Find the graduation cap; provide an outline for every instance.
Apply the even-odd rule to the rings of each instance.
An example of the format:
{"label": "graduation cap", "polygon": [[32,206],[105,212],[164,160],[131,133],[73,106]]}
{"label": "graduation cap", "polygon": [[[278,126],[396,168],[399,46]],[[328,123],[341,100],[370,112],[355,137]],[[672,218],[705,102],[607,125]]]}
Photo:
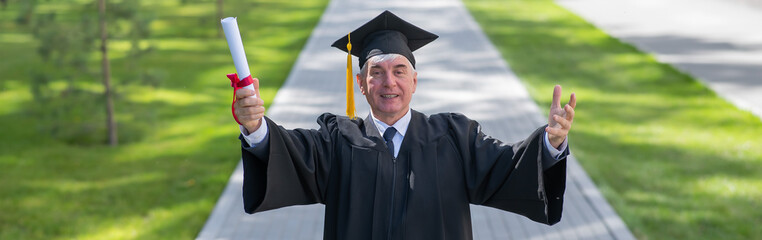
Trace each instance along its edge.
{"label": "graduation cap", "polygon": [[347,58],[347,114],[350,118],[354,118],[354,108],[353,87],[351,63],[351,55],[357,56],[359,60],[359,66],[361,67],[366,63],[368,59],[374,56],[384,54],[399,54],[407,58],[415,69],[416,62],[412,52],[435,40],[438,36],[420,28],[400,18],[387,10],[368,22],[333,43],[332,46],[348,53]]}
{"label": "graduation cap", "polygon": [[[334,42],[332,46],[356,56],[359,58],[359,66],[362,67],[367,60],[374,56],[382,54],[395,53],[406,57],[412,64],[415,68],[415,60],[412,52],[429,43],[438,38],[438,36],[420,28],[400,18],[387,10],[355,30],[348,35],[341,38]],[[350,51],[347,46],[347,42],[351,44],[355,50]]]}

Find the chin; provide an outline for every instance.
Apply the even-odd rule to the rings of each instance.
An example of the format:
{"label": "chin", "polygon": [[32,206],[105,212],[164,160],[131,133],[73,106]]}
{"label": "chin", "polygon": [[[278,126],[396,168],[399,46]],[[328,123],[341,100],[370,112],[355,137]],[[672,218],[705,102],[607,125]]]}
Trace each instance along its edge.
{"label": "chin", "polygon": [[400,110],[399,109],[395,107],[382,106],[376,109],[379,113],[387,114],[391,114],[396,113]]}
{"label": "chin", "polygon": [[396,114],[407,110],[407,106],[406,106],[400,102],[402,101],[386,102],[382,100],[381,101],[377,101],[375,105],[377,107],[373,110],[376,111],[376,109],[379,113],[388,114]]}
{"label": "chin", "polygon": [[385,113],[390,114],[395,114],[399,113],[403,111],[403,108],[399,107],[394,107],[396,108],[389,108],[383,109]]}

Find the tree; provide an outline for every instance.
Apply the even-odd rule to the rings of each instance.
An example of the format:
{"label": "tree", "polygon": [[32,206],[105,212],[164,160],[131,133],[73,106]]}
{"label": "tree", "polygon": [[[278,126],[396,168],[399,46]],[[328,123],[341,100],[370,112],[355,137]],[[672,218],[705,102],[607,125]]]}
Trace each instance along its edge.
{"label": "tree", "polygon": [[150,11],[141,10],[141,1],[137,0],[130,1],[124,1],[110,5],[109,20],[123,24],[116,24],[120,26],[110,28],[111,32],[117,37],[129,40],[130,46],[125,63],[125,67],[131,70],[123,76],[123,79],[129,79],[131,83],[144,84],[155,86],[159,85],[160,78],[156,75],[159,75],[155,69],[144,69],[140,63],[144,56],[154,50],[150,45],[146,48],[141,47],[142,40],[149,38],[151,34],[150,27],[150,23],[155,19],[155,15]]}
{"label": "tree", "polygon": [[[92,0],[86,1],[72,2],[70,10],[62,12],[32,12],[28,24],[31,28],[33,35],[38,42],[37,49],[41,62],[30,71],[30,91],[35,99],[34,104],[28,110],[39,118],[38,129],[53,137],[68,143],[81,145],[109,143],[116,146],[119,142],[115,109],[119,98],[115,85],[132,84],[149,84],[156,87],[161,80],[161,71],[153,69],[143,70],[140,63],[144,55],[153,50],[149,45],[148,49],[140,42],[150,35],[149,26],[154,17],[153,11],[142,9],[140,0],[123,1],[116,3],[108,3],[104,0]],[[115,40],[128,40],[131,46],[123,60],[127,71],[114,78],[111,73],[112,66],[109,57],[109,41]],[[35,9],[36,3],[46,1],[30,1],[27,7],[20,10],[19,16],[26,16],[30,9]],[[92,87],[99,82],[103,89]],[[97,62],[100,62],[100,70],[95,67]],[[93,111],[100,108],[106,111]],[[109,4],[107,13],[105,4]]]}
{"label": "tree", "polygon": [[108,38],[108,34],[106,30],[106,5],[105,0],[99,0],[98,4],[99,14],[99,28],[101,43],[100,49],[102,58],[101,62],[102,76],[104,88],[104,92],[106,103],[106,110],[107,118],[106,122],[108,130],[109,143],[112,147],[118,145],[117,127],[114,118],[114,110],[110,77],[110,66],[108,56],[108,47],[107,42]]}
{"label": "tree", "polygon": [[[16,19],[16,22],[21,25],[24,25],[29,24],[32,18],[35,8],[37,4],[37,0],[29,0],[25,1],[21,1],[21,10],[19,14]],[[5,8],[5,0],[3,4]]]}
{"label": "tree", "polygon": [[35,100],[28,110],[38,118],[38,129],[46,134],[69,143],[84,144],[103,142],[93,135],[100,130],[94,121],[103,116],[92,112],[94,106],[103,105],[96,99],[93,91],[83,88],[83,84],[95,79],[96,73],[92,71],[89,63],[96,38],[95,30],[96,19],[87,14],[88,9],[83,7],[82,12],[72,13],[82,17],[74,19],[59,17],[57,12],[42,13],[34,15],[31,19],[32,35],[38,40],[37,49],[41,62],[30,70],[30,89]]}

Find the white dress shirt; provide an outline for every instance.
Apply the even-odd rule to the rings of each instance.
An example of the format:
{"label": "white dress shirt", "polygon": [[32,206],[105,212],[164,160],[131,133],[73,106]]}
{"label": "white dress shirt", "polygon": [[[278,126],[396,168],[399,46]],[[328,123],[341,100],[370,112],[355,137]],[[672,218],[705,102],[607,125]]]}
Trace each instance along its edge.
{"label": "white dress shirt", "polygon": [[[405,115],[392,125],[397,131],[397,132],[392,139],[394,146],[394,151],[393,155],[395,158],[397,157],[403,140],[411,119],[411,113],[410,108]],[[387,128],[391,127],[390,126],[378,119],[371,113],[370,115],[380,135],[383,135]]]}

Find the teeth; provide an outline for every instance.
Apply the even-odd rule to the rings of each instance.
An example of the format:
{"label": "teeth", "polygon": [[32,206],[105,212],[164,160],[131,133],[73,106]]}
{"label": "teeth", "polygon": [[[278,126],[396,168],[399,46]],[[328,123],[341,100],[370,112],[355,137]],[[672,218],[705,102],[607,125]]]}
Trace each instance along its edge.
{"label": "teeth", "polygon": [[385,98],[391,98],[396,97],[399,95],[380,95]]}

